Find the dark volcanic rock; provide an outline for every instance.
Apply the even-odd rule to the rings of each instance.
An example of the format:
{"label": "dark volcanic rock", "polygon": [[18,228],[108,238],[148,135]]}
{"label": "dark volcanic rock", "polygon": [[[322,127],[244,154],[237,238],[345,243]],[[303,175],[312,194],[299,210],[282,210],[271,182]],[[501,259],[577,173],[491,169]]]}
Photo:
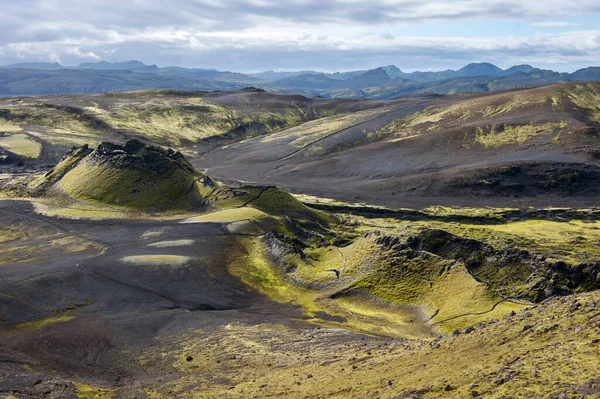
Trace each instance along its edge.
{"label": "dark volcanic rock", "polygon": [[10,374],[0,379],[0,397],[2,393],[13,394],[12,397],[27,398],[47,398],[78,399],[76,386],[71,382],[55,378],[47,378],[34,374]]}
{"label": "dark volcanic rock", "polygon": [[279,262],[279,263],[288,273],[293,271],[295,269],[285,261],[285,256],[289,255],[298,254],[304,259],[305,255],[300,247],[298,246],[287,243],[282,240],[277,231],[273,230],[267,234],[262,239],[263,243],[266,245],[272,257]]}
{"label": "dark volcanic rock", "polygon": [[107,165],[112,168],[126,170],[139,170],[146,171],[150,170],[161,174],[166,173],[176,168],[183,168],[194,174],[194,169],[180,152],[176,152],[171,149],[166,150],[155,146],[147,146],[136,139],[128,141],[122,145],[104,142],[99,145],[96,151],[90,154],[89,161],[103,165]]}

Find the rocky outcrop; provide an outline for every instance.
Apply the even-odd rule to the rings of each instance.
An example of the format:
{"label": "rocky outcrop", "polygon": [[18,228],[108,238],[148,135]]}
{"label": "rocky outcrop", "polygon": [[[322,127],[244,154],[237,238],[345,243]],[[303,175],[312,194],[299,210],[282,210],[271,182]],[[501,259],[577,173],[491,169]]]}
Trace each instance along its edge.
{"label": "rocky outcrop", "polygon": [[132,139],[121,145],[105,142],[101,143],[95,151],[91,153],[86,162],[95,163],[108,166],[115,169],[128,170],[151,171],[159,173],[167,173],[173,169],[178,168],[183,168],[191,173],[195,173],[194,169],[180,152],[155,146],[148,146],[136,139]]}
{"label": "rocky outcrop", "polygon": [[561,261],[554,262],[519,248],[509,247],[498,250],[487,244],[476,240],[456,236],[444,230],[427,229],[402,241],[400,237],[378,233],[375,242],[384,249],[396,253],[410,251],[431,253],[445,259],[463,262],[471,274],[477,279],[488,284],[503,296],[520,297],[538,302],[554,295],[567,295],[576,291],[596,289],[600,288],[600,262],[581,263],[576,265],[570,265]]}
{"label": "rocky outcrop", "polygon": [[275,229],[262,237],[263,243],[267,249],[272,259],[275,261],[284,269],[286,273],[294,272],[294,267],[286,262],[285,257],[289,255],[298,255],[302,258],[306,257],[300,246],[291,244],[284,241],[284,237],[279,235]]}

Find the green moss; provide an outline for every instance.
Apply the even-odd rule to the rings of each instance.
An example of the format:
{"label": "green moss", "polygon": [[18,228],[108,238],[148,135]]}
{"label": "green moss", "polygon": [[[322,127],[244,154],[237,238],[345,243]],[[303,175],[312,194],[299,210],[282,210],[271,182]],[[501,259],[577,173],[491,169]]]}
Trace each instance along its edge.
{"label": "green moss", "polygon": [[329,216],[322,212],[309,208],[285,191],[275,187],[270,187],[261,192],[247,204],[268,214],[278,216],[284,216],[295,219],[306,220],[319,223],[326,225],[330,224],[332,220]]}
{"label": "green moss", "polygon": [[[431,220],[413,221],[399,221],[391,219],[370,219],[369,223],[389,232],[405,238],[411,235],[417,235],[425,229],[435,229],[444,230],[456,236],[473,239],[492,246],[495,250],[501,250],[511,247],[520,248],[552,260],[560,260],[572,265],[594,261],[600,259],[600,221],[574,220],[561,222],[546,220],[528,220],[508,222],[492,217],[488,223],[482,222],[477,224],[471,223],[443,222]],[[359,230],[364,231],[369,230],[359,226]]]}
{"label": "green moss", "polygon": [[269,216],[261,211],[253,208],[245,207],[237,208],[227,209],[198,216],[186,219],[181,223],[226,223],[244,221],[264,218]]}
{"label": "green moss", "polygon": [[588,111],[589,113],[590,120],[597,123],[600,123],[600,87],[597,82],[591,82],[589,83],[582,83],[569,87],[565,94],[573,104],[580,109]]}
{"label": "green moss", "polygon": [[57,185],[64,192],[78,199],[98,201],[104,203],[128,207],[139,208],[153,207],[175,203],[183,197],[192,196],[196,178],[192,173],[177,169],[170,170],[166,173],[160,173],[151,171],[123,170],[116,170],[103,165],[95,165],[91,163],[85,163],[77,166],[64,175]]}
{"label": "green moss", "polygon": [[440,325],[444,331],[449,332],[456,328],[463,328],[475,322],[498,316],[502,316],[518,306],[513,304],[504,304],[501,298],[485,285],[474,280],[462,264],[444,260],[436,256],[431,255],[424,257],[410,257],[402,256],[380,261],[381,266],[360,278],[352,284],[352,288],[366,291],[387,302],[399,304],[410,304],[424,306],[432,320]]}
{"label": "green moss", "polygon": [[0,228],[0,244],[21,239],[27,236],[23,229],[19,227],[10,226],[8,227],[4,227]]}
{"label": "green moss", "polygon": [[54,167],[44,175],[38,177],[29,184],[29,188],[32,190],[41,190],[55,183],[71,170],[86,156],[92,151],[85,146],[84,146],[67,155]]}
{"label": "green moss", "polygon": [[26,322],[15,325],[15,328],[22,329],[33,329],[37,330],[54,324],[67,322],[75,318],[67,313],[63,313],[56,315],[30,322]]}
{"label": "green moss", "polygon": [[98,387],[78,382],[74,382],[74,384],[77,389],[77,397],[80,399],[109,399],[113,398],[113,393],[112,389]]}
{"label": "green moss", "polygon": [[[15,154],[20,155],[26,158],[36,158],[41,154],[42,145],[25,134],[14,133],[9,135],[0,136],[0,147],[1,147]],[[2,131],[2,127],[0,124],[0,131]]]}
{"label": "green moss", "polygon": [[521,144],[537,136],[553,134],[557,138],[567,126],[566,122],[552,123],[535,123],[533,122],[526,125],[503,125],[498,127],[494,125],[486,129],[478,126],[475,130],[474,142],[479,144],[487,148],[495,148],[507,145]]}
{"label": "green moss", "polygon": [[594,261],[600,259],[600,221],[580,221],[576,220],[561,222],[542,220],[528,220],[494,225],[467,225],[468,229],[480,230],[479,235],[490,237],[498,236],[512,238],[512,241],[519,242],[521,247],[546,257],[566,261],[572,264]]}
{"label": "green moss", "polygon": [[34,135],[43,140],[54,144],[65,145],[81,145],[87,143],[97,143],[99,131],[94,126],[94,121],[89,118],[82,118],[82,111],[75,108],[63,107],[44,103],[40,100],[29,99],[20,101],[17,105],[11,105],[4,103],[0,103],[0,111],[10,112],[10,124],[21,129],[28,128],[28,134]]}
{"label": "green moss", "polygon": [[236,122],[234,112],[222,107],[206,103],[201,98],[166,99],[162,98],[145,100],[140,99],[136,102],[127,102],[117,103],[111,106],[107,110],[95,107],[91,107],[86,110],[94,114],[114,129],[127,130],[158,144],[179,147],[189,143],[193,143],[206,138],[224,134],[234,126]]}
{"label": "green moss", "polygon": [[149,266],[164,266],[162,265],[171,266],[182,266],[188,264],[192,261],[192,258],[186,256],[172,255],[137,255],[135,256],[127,256],[121,259],[122,262],[136,265]]}
{"label": "green moss", "polygon": [[[235,261],[230,264],[229,271],[249,287],[280,303],[289,303],[298,307],[314,323],[357,330],[372,333],[410,338],[425,337],[431,337],[436,334],[433,328],[423,320],[418,323],[412,323],[413,319],[421,317],[419,309],[411,307],[399,307],[391,308],[371,300],[366,300],[362,297],[331,299],[336,290],[335,286],[328,289],[310,289],[289,278],[283,269],[272,262],[265,248],[259,240],[240,240],[244,249],[244,254],[236,256]],[[330,318],[321,318],[324,313]]]}
{"label": "green moss", "polygon": [[[477,326],[472,333],[444,337],[431,341],[384,340],[337,335],[335,330],[310,330],[301,335],[287,324],[236,322],[206,330],[200,329],[181,338],[174,347],[148,350],[143,357],[146,362],[152,364],[163,358],[172,359],[172,365],[182,373],[177,377],[155,381],[150,388],[165,396],[179,396],[192,398],[215,397],[262,397],[269,396],[285,398],[314,397],[316,393],[324,398],[394,398],[399,397],[428,399],[482,397],[494,399],[507,398],[519,399],[561,397],[598,397],[590,390],[597,384],[598,344],[591,344],[596,337],[598,309],[584,304],[600,302],[600,291],[521,311],[514,316],[487,325]],[[567,311],[575,300],[583,305],[579,311]],[[193,362],[186,361],[187,354],[193,356]]]}

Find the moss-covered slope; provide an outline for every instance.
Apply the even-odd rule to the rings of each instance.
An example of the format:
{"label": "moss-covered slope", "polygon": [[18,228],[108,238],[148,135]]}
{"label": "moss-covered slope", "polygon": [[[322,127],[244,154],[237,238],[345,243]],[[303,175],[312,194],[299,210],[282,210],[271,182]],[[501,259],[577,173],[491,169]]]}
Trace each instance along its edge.
{"label": "moss-covered slope", "polygon": [[100,206],[127,208],[138,211],[161,210],[242,210],[252,208],[274,217],[313,223],[316,229],[323,229],[333,220],[324,212],[307,207],[284,190],[274,186],[250,186],[232,187],[216,181],[193,167],[180,152],[147,145],[134,139],[121,145],[104,142],[94,151],[86,145],[71,149],[56,166],[46,173],[35,178],[19,192],[20,196],[30,195],[52,199],[65,199]]}
{"label": "moss-covered slope", "polygon": [[137,140],[130,140],[122,146],[103,142],[96,150],[89,152],[85,147],[73,151],[41,180],[34,184],[38,187],[51,186],[55,191],[59,190],[76,199],[97,201],[106,204],[142,208],[175,204],[184,197],[191,197],[194,193],[195,184],[200,175],[185,159],[180,153],[151,146],[147,146]]}

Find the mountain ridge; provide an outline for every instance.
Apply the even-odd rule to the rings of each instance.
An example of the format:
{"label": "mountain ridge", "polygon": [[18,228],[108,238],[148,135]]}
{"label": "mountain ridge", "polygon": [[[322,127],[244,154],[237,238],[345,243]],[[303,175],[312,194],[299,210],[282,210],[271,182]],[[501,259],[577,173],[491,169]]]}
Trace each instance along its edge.
{"label": "mountain ridge", "polygon": [[329,73],[314,71],[277,72],[271,71],[249,74],[211,69],[148,65],[136,60],[113,63],[103,61],[91,63],[83,63],[77,66],[63,66],[57,63],[20,63],[0,67],[0,96],[118,92],[141,89],[162,88],[188,90],[236,90],[249,86],[287,94],[301,94],[307,96],[333,98],[358,98],[384,100],[394,99],[406,95],[427,93],[442,95],[506,90],[568,82],[600,80],[600,67],[586,67],[572,73],[563,73],[541,69],[525,64],[512,66],[504,70],[491,63],[471,63],[458,70],[404,72],[393,64],[371,69]]}

